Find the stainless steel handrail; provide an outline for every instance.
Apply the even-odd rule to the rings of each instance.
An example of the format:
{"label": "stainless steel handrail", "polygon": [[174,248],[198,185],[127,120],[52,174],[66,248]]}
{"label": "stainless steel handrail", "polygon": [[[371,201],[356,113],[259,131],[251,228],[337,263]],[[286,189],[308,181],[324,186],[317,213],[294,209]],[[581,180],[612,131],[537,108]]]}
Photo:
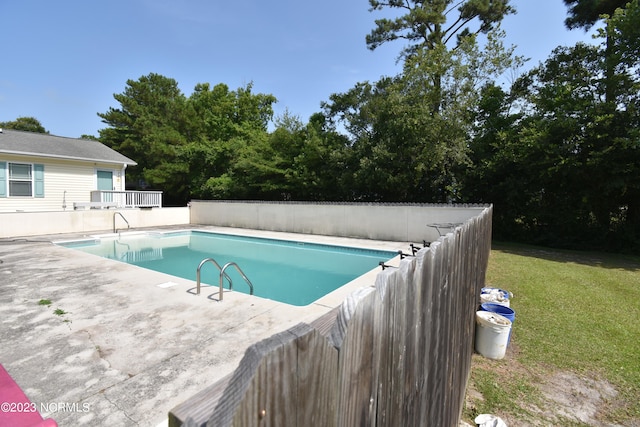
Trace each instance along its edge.
{"label": "stainless steel handrail", "polygon": [[128,222],[124,216],[119,212],[114,212],[113,219],[113,232],[116,233],[117,231],[115,223],[116,215],[120,215],[121,218],[126,222],[127,226],[127,230],[131,229],[130,228],[130,226]]}
{"label": "stainless steel handrail", "polygon": [[225,264],[223,268],[221,269],[219,282],[220,296],[219,301],[222,301],[223,297],[223,275],[226,275],[225,272],[226,269],[231,266],[235,267],[238,272],[242,277],[248,284],[250,288],[250,295],[253,295],[253,286],[251,282],[240,268],[235,262],[230,262]]}
{"label": "stainless steel handrail", "polygon": [[[202,260],[197,268],[196,277],[196,294],[199,295],[200,293],[201,281],[200,276],[201,278],[201,269],[206,262],[211,262],[221,271],[221,275],[220,280],[222,283],[222,267],[218,264],[216,260],[212,258],[207,258]],[[232,286],[232,282],[230,277],[225,273],[224,275],[227,279],[229,283],[230,289]],[[221,295],[220,299],[222,299],[222,284],[221,287],[221,292],[220,290]]]}

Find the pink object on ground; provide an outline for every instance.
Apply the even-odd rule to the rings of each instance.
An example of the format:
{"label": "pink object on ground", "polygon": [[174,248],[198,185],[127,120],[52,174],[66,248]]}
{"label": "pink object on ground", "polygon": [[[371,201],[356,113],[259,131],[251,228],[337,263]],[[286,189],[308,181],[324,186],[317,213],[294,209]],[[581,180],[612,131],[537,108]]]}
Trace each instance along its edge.
{"label": "pink object on ground", "polygon": [[25,427],[57,427],[57,423],[52,419],[43,419],[38,410],[37,405],[31,402],[22,390],[0,363],[0,426]]}

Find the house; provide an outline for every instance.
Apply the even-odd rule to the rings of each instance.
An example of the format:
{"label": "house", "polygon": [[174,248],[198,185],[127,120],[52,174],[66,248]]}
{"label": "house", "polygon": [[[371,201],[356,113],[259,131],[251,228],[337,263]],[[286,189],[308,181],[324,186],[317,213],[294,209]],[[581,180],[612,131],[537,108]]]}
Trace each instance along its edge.
{"label": "house", "polygon": [[11,130],[0,130],[0,212],[33,211],[56,211],[88,208],[127,207],[119,196],[130,192],[125,192],[125,173],[127,166],[137,165],[134,161],[97,141],[63,137],[44,134]]}

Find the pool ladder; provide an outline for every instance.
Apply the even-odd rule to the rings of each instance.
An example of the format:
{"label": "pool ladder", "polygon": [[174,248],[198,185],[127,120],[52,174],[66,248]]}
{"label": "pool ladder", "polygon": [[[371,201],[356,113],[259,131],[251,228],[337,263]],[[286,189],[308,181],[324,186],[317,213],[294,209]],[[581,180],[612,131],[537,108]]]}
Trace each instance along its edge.
{"label": "pool ladder", "polygon": [[118,212],[114,212],[113,217],[113,232],[114,234],[118,232],[118,230],[116,227],[116,215],[118,215],[124,220],[127,225],[127,230],[131,229],[130,228],[130,224],[129,223],[123,215],[122,213]]}
{"label": "pool ladder", "polygon": [[211,262],[217,267],[220,272],[219,279],[219,301],[223,301],[223,279],[226,278],[229,284],[229,289],[231,290],[233,285],[231,279],[226,272],[227,267],[234,267],[242,277],[246,281],[249,286],[250,290],[250,295],[253,295],[253,286],[251,282],[240,268],[235,262],[230,262],[221,267],[215,259],[211,258],[207,258],[201,261],[197,269],[196,276],[196,294],[199,295],[201,286],[201,269],[207,262]]}

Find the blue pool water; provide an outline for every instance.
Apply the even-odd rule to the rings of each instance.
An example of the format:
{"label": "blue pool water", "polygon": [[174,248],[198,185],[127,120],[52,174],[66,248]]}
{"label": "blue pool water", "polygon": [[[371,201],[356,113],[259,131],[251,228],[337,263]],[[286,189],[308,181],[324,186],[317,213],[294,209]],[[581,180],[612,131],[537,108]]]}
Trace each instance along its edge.
{"label": "blue pool water", "polygon": [[[307,305],[376,267],[380,261],[386,261],[396,256],[396,252],[365,249],[262,238],[237,236],[191,230],[186,231],[163,233],[150,233],[59,243],[60,245],[157,271],[195,281],[197,267],[204,258],[214,258],[221,267],[230,262],[235,262],[254,285],[254,295],[298,306]],[[219,270],[211,263],[205,263],[201,270],[201,284],[219,286]],[[249,287],[234,268],[224,270],[231,276],[234,291],[249,293]],[[228,288],[226,280],[223,285]]]}

